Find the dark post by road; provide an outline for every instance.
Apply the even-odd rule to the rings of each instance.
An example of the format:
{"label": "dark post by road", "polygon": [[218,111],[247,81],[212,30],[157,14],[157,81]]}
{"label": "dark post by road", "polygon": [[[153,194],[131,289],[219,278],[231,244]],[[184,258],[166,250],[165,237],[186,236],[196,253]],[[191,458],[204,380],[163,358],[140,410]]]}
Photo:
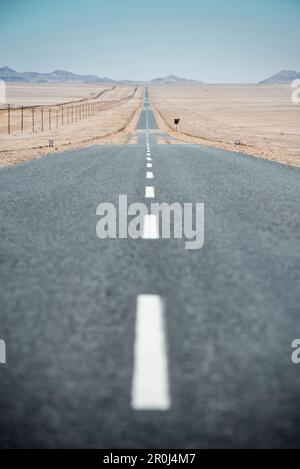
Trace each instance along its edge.
{"label": "dark post by road", "polygon": [[51,110],[49,107],[48,112],[48,118],[49,126],[49,130],[51,130]]}
{"label": "dark post by road", "polygon": [[64,114],[63,105],[62,107],[62,113],[61,117],[62,121],[62,126],[64,126]]}
{"label": "dark post by road", "polygon": [[43,106],[41,109],[41,130],[43,133],[44,129],[43,116]]}
{"label": "dark post by road", "polygon": [[8,134],[10,134],[11,130],[11,113],[10,104],[8,104]]}
{"label": "dark post by road", "polygon": [[176,127],[176,131],[177,133],[177,129],[180,122],[180,118],[175,118],[174,121],[174,123]]}
{"label": "dark post by road", "polygon": [[58,126],[58,108],[56,108],[56,129]]}

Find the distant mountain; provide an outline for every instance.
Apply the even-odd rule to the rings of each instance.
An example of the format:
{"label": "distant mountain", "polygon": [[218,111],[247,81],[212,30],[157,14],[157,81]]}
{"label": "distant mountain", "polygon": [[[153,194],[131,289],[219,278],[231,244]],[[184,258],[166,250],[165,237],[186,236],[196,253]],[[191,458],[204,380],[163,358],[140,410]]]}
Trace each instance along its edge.
{"label": "distant mountain", "polygon": [[98,83],[121,84],[136,84],[138,83],[148,85],[168,85],[172,84],[183,85],[192,85],[199,84],[202,82],[178,77],[174,75],[170,75],[163,78],[157,78],[148,82],[128,80],[120,80],[120,81],[105,77],[101,78],[93,75],[79,75],[63,70],[56,70],[50,73],[25,72],[21,73],[7,67],[0,68],[0,79],[5,81],[12,82],[41,83],[57,83],[61,82],[84,83]]}
{"label": "distant mountain", "polygon": [[4,68],[0,68],[0,79],[1,79],[5,81],[23,81],[19,73],[7,67],[2,67]]}
{"label": "distant mountain", "polygon": [[267,79],[260,82],[258,83],[261,84],[282,84],[289,83],[296,79],[300,79],[300,73],[299,73],[295,71],[287,70],[283,70],[281,71],[275,75]]}
{"label": "distant mountain", "polygon": [[92,75],[80,75],[72,73],[67,71],[61,70],[56,70],[50,73],[25,72],[21,73],[7,67],[2,67],[4,68],[0,68],[0,79],[7,81],[19,82],[36,83],[54,83],[58,82],[91,83],[113,83],[116,81],[108,78],[102,78]]}
{"label": "distant mountain", "polygon": [[172,84],[179,85],[195,85],[203,83],[201,81],[185,79],[174,75],[169,75],[163,78],[157,78],[150,81],[149,84],[158,85],[168,85]]}

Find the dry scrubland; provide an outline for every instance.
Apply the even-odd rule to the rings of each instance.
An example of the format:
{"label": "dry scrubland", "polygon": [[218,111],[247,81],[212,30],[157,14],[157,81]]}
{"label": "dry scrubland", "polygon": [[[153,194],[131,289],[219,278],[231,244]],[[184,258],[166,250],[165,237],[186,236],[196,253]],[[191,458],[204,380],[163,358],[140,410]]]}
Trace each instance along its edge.
{"label": "dry scrubland", "polygon": [[[300,167],[300,105],[293,104],[291,100],[292,88],[288,85],[274,85],[270,86],[256,85],[201,85],[203,86],[179,87],[174,86],[154,87],[150,90],[152,102],[159,125],[164,130],[177,136],[181,139],[192,142],[215,146],[272,160],[278,162]],[[173,117],[180,117],[181,121],[178,134],[174,134]],[[240,142],[239,146],[235,142]]]}
{"label": "dry scrubland", "polygon": [[[7,111],[0,111],[0,166],[12,164],[39,157],[52,152],[72,149],[97,143],[122,143],[126,142],[130,131],[133,131],[142,105],[143,90],[140,86],[136,91],[134,86],[119,86],[113,87],[107,84],[93,85],[74,85],[68,84],[64,85],[34,84],[27,85],[21,84],[8,84],[7,100],[15,108],[21,106],[40,105],[51,106],[51,129],[49,129],[49,108],[44,109],[44,130],[41,129],[41,108],[35,108],[35,132],[33,133],[31,124],[32,116],[31,109],[24,110],[24,129],[23,134],[20,129],[21,109],[11,111],[11,134],[7,135]],[[67,103],[71,102],[76,106],[81,103],[95,104],[99,105],[99,111],[94,114],[76,122],[71,123],[71,107],[68,115],[65,107],[64,127],[61,123],[61,115],[59,110],[58,128],[56,124],[56,104]],[[54,139],[54,149],[48,148],[48,139]],[[104,94],[95,99],[94,98],[106,89]]]}

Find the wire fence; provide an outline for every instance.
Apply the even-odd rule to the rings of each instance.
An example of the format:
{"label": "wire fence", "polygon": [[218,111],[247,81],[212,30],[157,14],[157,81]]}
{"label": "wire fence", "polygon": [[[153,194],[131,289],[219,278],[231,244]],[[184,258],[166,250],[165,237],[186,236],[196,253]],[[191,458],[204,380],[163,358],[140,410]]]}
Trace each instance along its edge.
{"label": "wire fence", "polygon": [[[16,107],[9,105],[4,109],[0,109],[0,134],[11,134],[29,132],[33,133],[40,132],[49,131],[65,126],[70,125],[93,116],[103,109],[102,102],[89,102],[85,99],[79,101],[68,103],[44,106],[45,105],[28,106]],[[116,105],[133,98],[137,90],[137,86],[131,94],[115,102]],[[107,92],[115,88],[113,87],[103,91],[93,98],[94,101]]]}
{"label": "wire fence", "polygon": [[10,105],[7,106],[7,109],[0,110],[0,132],[8,134],[19,132],[21,133],[29,131],[33,133],[38,132],[42,132],[63,126],[69,125],[94,115],[95,113],[100,111],[101,103],[83,103],[85,104],[70,105],[66,104],[53,106],[37,106],[21,107],[15,108]]}

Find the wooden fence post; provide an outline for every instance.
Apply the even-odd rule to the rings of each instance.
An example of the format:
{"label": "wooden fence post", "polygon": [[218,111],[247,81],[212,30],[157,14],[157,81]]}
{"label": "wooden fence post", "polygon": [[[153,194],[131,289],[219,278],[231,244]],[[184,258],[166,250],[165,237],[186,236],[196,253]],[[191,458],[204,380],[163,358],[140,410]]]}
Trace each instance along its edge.
{"label": "wooden fence post", "polygon": [[24,126],[24,108],[22,105],[21,112],[21,131],[23,134]]}
{"label": "wooden fence post", "polygon": [[11,113],[10,104],[8,104],[8,134],[12,133],[11,132],[11,115],[10,115]]}

